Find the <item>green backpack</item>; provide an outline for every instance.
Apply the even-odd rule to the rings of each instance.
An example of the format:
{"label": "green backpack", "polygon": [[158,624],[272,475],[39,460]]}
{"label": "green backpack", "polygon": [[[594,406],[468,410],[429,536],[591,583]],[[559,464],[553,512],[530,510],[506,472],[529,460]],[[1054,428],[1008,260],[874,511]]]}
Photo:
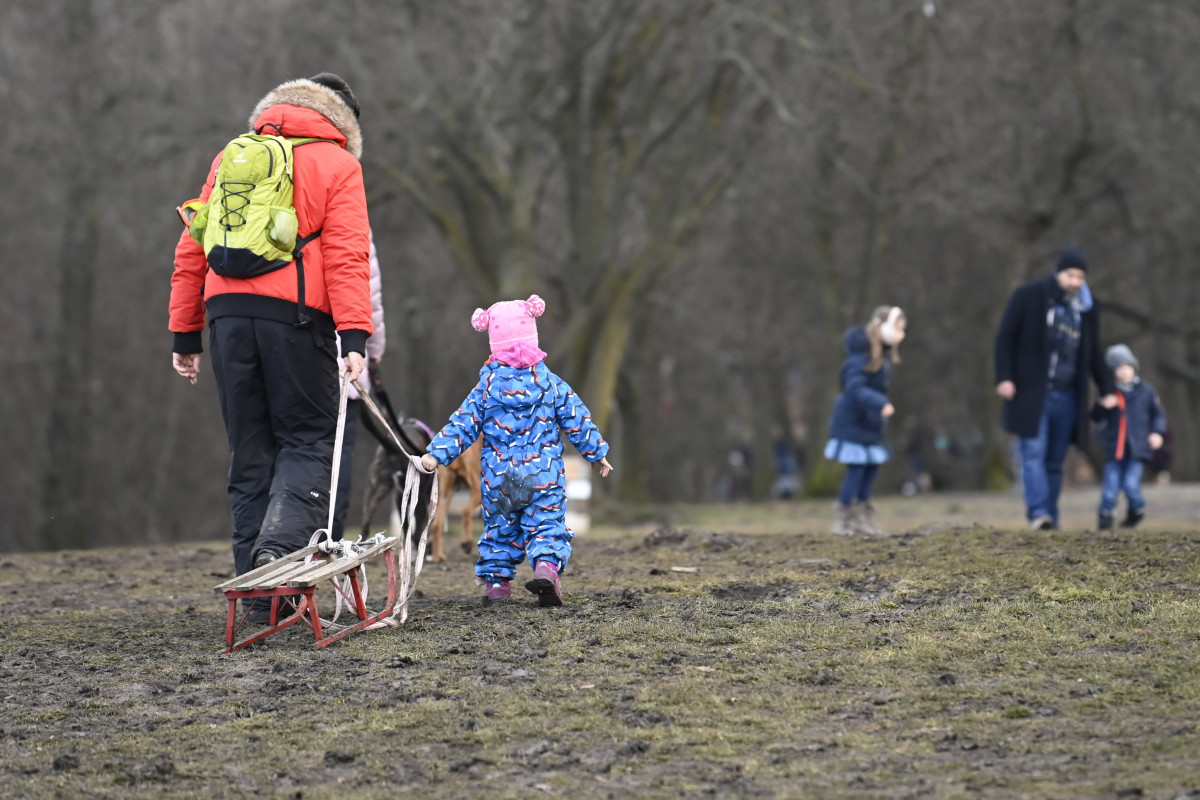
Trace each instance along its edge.
{"label": "green backpack", "polygon": [[220,276],[231,278],[251,278],[283,268],[299,256],[301,248],[318,235],[319,231],[298,241],[298,220],[293,204],[293,148],[326,139],[292,139],[264,133],[251,132],[236,137],[225,146],[208,202],[190,201],[179,208],[191,235],[204,249],[209,267]]}
{"label": "green backpack", "polygon": [[203,247],[209,268],[225,278],[251,278],[280,269],[295,261],[297,266],[297,325],[304,328],[312,325],[305,304],[302,247],[320,235],[320,230],[298,239],[298,223],[293,201],[293,151],[295,147],[316,142],[337,142],[319,138],[290,138],[258,132],[250,132],[235,138],[225,147],[208,202],[195,199],[182,204],[177,210],[191,236]]}

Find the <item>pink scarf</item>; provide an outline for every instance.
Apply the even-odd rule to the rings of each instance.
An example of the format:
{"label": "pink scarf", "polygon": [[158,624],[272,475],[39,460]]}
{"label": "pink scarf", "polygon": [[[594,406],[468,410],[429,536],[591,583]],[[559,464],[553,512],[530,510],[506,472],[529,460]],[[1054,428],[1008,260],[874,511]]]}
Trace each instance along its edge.
{"label": "pink scarf", "polygon": [[486,363],[494,361],[499,361],[511,367],[528,368],[540,363],[548,355],[537,347],[522,341],[518,341],[510,344],[493,353]]}

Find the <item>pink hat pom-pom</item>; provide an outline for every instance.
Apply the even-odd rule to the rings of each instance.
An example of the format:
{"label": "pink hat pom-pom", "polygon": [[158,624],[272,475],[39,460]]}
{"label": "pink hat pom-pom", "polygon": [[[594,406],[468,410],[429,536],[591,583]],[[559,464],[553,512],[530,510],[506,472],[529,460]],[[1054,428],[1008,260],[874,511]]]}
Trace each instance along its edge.
{"label": "pink hat pom-pom", "polygon": [[544,313],[546,306],[545,302],[538,295],[534,294],[529,297],[525,304],[527,312],[533,317],[539,317]]}
{"label": "pink hat pom-pom", "polygon": [[479,332],[487,331],[489,324],[489,315],[487,311],[481,308],[477,308],[474,312],[471,319],[471,323],[474,329]]}

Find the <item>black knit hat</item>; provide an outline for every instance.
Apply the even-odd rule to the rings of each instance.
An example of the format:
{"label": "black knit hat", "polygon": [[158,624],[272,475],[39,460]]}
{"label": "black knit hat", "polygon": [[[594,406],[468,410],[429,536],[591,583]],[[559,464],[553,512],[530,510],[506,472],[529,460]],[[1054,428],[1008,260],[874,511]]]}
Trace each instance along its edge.
{"label": "black knit hat", "polygon": [[1076,268],[1085,271],[1089,268],[1083,249],[1076,245],[1068,245],[1062,249],[1056,268],[1056,272],[1060,272],[1067,269]]}
{"label": "black knit hat", "polygon": [[322,72],[310,78],[313,82],[326,87],[334,91],[353,113],[357,120],[360,116],[360,108],[357,98],[345,80],[335,74],[328,72]]}

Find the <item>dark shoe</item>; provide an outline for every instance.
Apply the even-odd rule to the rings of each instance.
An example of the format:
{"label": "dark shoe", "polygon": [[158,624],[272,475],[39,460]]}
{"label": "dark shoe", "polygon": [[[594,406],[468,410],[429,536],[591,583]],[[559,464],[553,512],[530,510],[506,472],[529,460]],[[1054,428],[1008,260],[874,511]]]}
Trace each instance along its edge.
{"label": "dark shoe", "polygon": [[1134,528],[1143,520],[1145,515],[1144,508],[1134,509],[1130,508],[1125,519],[1121,523],[1121,528]]}
{"label": "dark shoe", "polygon": [[1097,528],[1102,531],[1113,530],[1114,520],[1112,513],[1107,512],[1100,512],[1098,516],[1098,523]]}
{"label": "dark shoe", "polygon": [[257,569],[277,560],[281,556],[274,551],[269,549],[262,549],[256,554],[253,561],[253,567]]}
{"label": "dark shoe", "polygon": [[271,602],[270,598],[247,598],[242,601],[246,612],[246,621],[253,624],[266,625],[270,624],[270,614]]}
{"label": "dark shoe", "polygon": [[1030,526],[1031,530],[1050,530],[1054,528],[1054,523],[1052,518],[1047,515],[1041,515],[1034,518],[1030,521]]}
{"label": "dark shoe", "polygon": [[261,625],[270,625],[270,609],[268,607],[260,609],[256,608],[248,613],[246,619],[249,623]]}
{"label": "dark shoe", "polygon": [[536,563],[533,579],[526,583],[527,590],[538,595],[539,606],[544,607],[562,606],[562,589],[557,569],[553,562],[546,560],[541,560]]}
{"label": "dark shoe", "polygon": [[484,606],[505,601],[511,598],[511,585],[508,579],[496,582],[489,581],[485,584],[487,588],[483,601]]}

